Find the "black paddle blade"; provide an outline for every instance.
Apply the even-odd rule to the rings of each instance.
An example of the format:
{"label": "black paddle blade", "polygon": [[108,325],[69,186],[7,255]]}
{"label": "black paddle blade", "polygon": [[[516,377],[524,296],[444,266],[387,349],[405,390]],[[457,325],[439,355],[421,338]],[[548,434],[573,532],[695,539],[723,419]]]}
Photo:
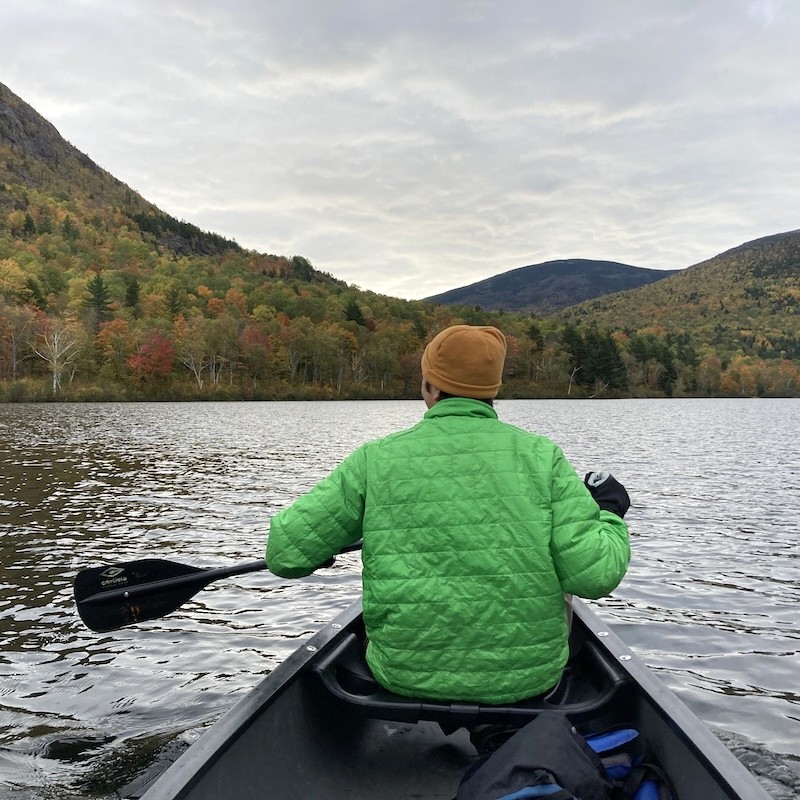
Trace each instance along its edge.
{"label": "black paddle blade", "polygon": [[[221,568],[198,568],[162,559],[147,559],[86,569],[77,574],[74,584],[74,595],[79,616],[88,628],[96,632],[107,632],[129,625],[165,616],[178,608],[208,584],[219,579],[266,569],[267,565],[264,559]],[[359,540],[342,548],[341,552],[352,552],[361,549],[363,542]]]}
{"label": "black paddle blade", "polygon": [[79,615],[88,628],[97,632],[106,632],[136,623],[162,617],[178,608],[215,578],[207,570],[164,560],[146,559],[138,561],[86,569],[77,574],[74,585],[74,594]]}

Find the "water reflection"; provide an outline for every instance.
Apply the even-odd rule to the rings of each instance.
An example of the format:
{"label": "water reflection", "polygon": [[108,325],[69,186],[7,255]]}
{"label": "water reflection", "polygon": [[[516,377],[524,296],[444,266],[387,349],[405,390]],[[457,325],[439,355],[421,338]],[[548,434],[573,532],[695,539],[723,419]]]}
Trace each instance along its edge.
{"label": "water reflection", "polygon": [[[166,744],[179,750],[306,638],[359,593],[359,555],[341,557],[334,568],[297,582],[258,573],[211,585],[170,617],[108,634],[93,634],[80,625],[72,599],[71,579],[83,567],[149,557],[166,558],[200,566],[222,566],[261,557],[269,516],[311,486],[360,443],[418,421],[422,403],[129,404],[0,406],[0,789],[18,799],[111,796]],[[610,468],[631,491],[634,562],[620,590],[601,603],[601,612],[683,700],[715,728],[735,730],[776,753],[798,756],[798,583],[796,521],[800,508],[800,457],[788,451],[781,430],[800,430],[800,404],[795,401],[499,402],[502,418],[556,439],[579,471]]]}

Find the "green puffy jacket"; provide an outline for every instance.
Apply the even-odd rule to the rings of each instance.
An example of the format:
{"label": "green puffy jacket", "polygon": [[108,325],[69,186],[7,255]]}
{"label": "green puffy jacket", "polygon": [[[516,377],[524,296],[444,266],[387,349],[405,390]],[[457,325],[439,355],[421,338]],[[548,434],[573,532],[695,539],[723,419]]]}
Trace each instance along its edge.
{"label": "green puffy jacket", "polygon": [[312,490],[272,518],[266,556],[270,571],[285,577],[305,576],[343,547],[363,537],[362,570],[364,619],[369,638],[367,660],[378,682],[402,695],[495,704],[511,702],[541,693],[557,683],[568,655],[564,592],[594,599],[612,592],[625,574],[630,556],[627,526],[618,516],[600,509],[558,446],[549,440],[499,421],[493,408],[479,401],[451,397],[435,404],[415,427],[363,445]]}

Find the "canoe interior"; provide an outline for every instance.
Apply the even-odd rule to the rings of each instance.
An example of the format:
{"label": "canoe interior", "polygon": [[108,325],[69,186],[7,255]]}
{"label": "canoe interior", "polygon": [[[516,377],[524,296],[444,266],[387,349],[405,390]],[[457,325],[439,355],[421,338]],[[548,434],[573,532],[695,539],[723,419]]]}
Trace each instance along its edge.
{"label": "canoe interior", "polygon": [[[452,800],[465,769],[476,760],[476,752],[464,727],[447,736],[436,720],[408,721],[415,709],[399,708],[398,719],[375,719],[364,705],[335,696],[323,680],[327,668],[330,680],[331,658],[349,632],[361,637],[360,609],[356,604],[289,658],[202,737],[145,792],[126,795],[151,800],[252,800],[269,797],[281,800],[386,798],[440,798]],[[582,732],[589,733],[619,724],[633,725],[645,734],[651,757],[671,776],[678,800],[767,800],[768,796],[735,757],[671,694],[586,606],[577,603],[571,642],[572,657],[569,677],[556,700],[576,713],[567,714]],[[455,720],[497,720],[498,708],[459,707],[455,709]],[[445,711],[433,708],[433,718]]]}

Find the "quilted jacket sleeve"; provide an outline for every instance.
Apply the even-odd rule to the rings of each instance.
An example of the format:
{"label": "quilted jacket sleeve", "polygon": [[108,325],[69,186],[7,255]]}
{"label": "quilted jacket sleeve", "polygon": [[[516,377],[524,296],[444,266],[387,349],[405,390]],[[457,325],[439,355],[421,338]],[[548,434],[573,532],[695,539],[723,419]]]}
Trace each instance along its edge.
{"label": "quilted jacket sleeve", "polygon": [[552,475],[552,527],[551,554],[563,591],[586,598],[596,599],[608,594],[615,589],[625,575],[630,559],[630,549],[627,525],[624,520],[610,512],[600,509],[560,449],[555,448]]}
{"label": "quilted jacket sleeve", "polygon": [[292,578],[305,576],[336,554],[344,546],[355,542],[361,537],[365,492],[365,452],[363,448],[351,455],[330,474],[307,493],[272,518],[266,552],[267,566],[275,575]]}

